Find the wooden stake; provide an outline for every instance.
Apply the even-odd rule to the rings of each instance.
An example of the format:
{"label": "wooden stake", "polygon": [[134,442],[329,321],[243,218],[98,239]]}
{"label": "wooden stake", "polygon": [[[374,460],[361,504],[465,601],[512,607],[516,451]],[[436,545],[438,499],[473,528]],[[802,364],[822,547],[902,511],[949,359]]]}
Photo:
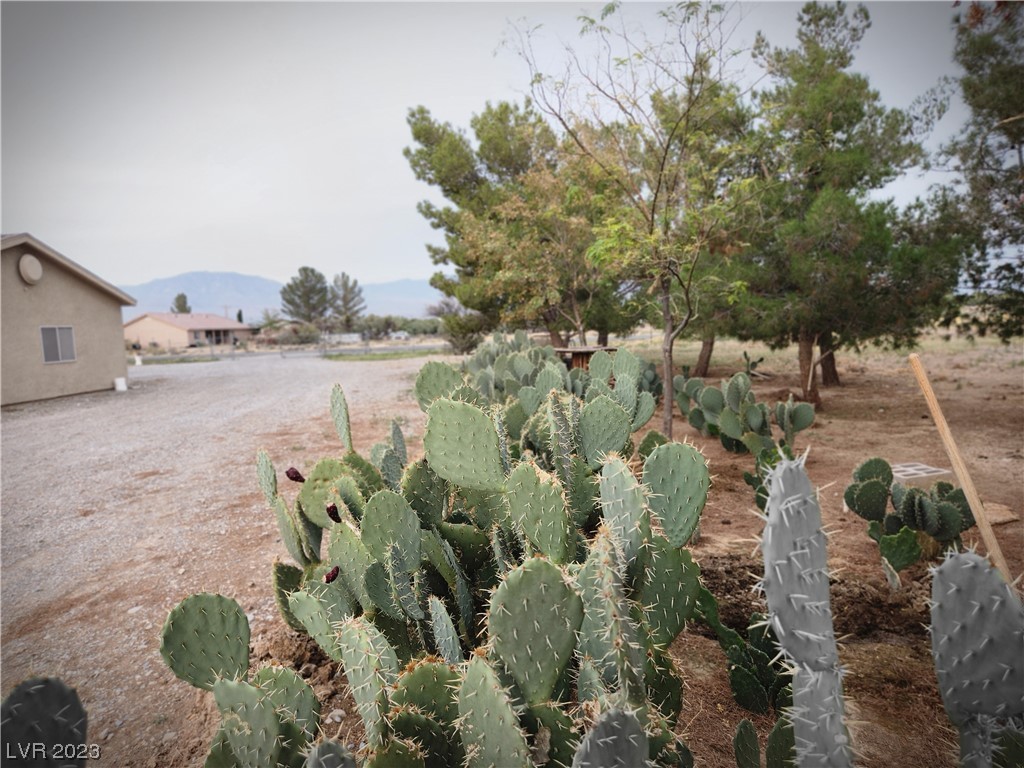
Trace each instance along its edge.
{"label": "wooden stake", "polygon": [[937,400],[918,355],[912,352],[908,357],[911,368],[923,393],[932,416],[943,442],[954,471],[964,492],[989,554],[995,566],[1002,574],[1007,583],[1013,582],[1008,566],[986,514],[982,501],[979,497]]}

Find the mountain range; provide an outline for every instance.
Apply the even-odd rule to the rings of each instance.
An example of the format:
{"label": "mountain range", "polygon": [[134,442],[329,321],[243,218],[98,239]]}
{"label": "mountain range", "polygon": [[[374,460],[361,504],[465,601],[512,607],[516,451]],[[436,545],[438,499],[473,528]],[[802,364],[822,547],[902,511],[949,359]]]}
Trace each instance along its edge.
{"label": "mountain range", "polygon": [[[184,293],[193,312],[207,312],[234,318],[241,309],[245,322],[259,321],[265,310],[280,311],[281,305],[280,292],[284,284],[266,278],[231,272],[212,272],[198,271],[157,279],[138,285],[122,285],[118,287],[137,300],[137,306],[125,308],[124,317],[128,320],[148,312],[168,312],[177,294]],[[442,295],[425,280],[402,279],[384,283],[360,284],[366,305],[366,314],[391,315],[413,318],[427,317],[427,308],[441,300]]]}

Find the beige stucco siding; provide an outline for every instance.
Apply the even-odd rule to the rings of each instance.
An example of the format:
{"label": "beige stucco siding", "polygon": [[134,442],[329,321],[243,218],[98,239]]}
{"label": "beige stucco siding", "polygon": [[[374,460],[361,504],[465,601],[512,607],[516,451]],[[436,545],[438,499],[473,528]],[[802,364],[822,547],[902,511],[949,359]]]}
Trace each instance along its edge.
{"label": "beige stucco siding", "polygon": [[165,349],[178,349],[187,347],[191,344],[188,331],[169,324],[148,316],[144,316],[124,326],[124,337],[127,342],[140,344],[144,348],[154,344]]}
{"label": "beige stucco siding", "polygon": [[[7,404],[45,399],[83,392],[113,389],[115,378],[126,376],[126,362],[123,341],[121,304],[115,297],[84,281],[26,244],[3,250],[0,271],[2,298],[0,305],[0,378],[2,404]],[[41,328],[68,326],[73,328],[75,355],[74,362],[44,363]],[[27,284],[19,275],[18,262],[23,253],[32,253],[42,264],[42,278],[34,285]]]}

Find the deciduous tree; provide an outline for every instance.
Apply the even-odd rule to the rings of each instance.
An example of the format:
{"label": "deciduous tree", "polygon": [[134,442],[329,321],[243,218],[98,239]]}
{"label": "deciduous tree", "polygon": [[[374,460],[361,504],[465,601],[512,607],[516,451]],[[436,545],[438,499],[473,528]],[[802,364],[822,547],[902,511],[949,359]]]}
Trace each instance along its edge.
{"label": "deciduous tree", "polygon": [[[691,3],[679,4],[661,13],[663,35],[654,40],[629,27],[616,2],[606,7],[600,19],[584,18],[582,34],[591,38],[593,56],[585,56],[567,45],[565,72],[554,75],[543,71],[533,50],[530,32],[520,32],[518,49],[530,69],[533,99],[559,126],[581,154],[601,170],[607,182],[618,190],[618,204],[597,227],[597,240],[589,252],[599,266],[618,269],[645,283],[657,302],[663,331],[661,351],[664,379],[672,381],[674,340],[685,330],[698,311],[698,263],[734,235],[732,228],[736,212],[750,200],[748,180],[729,173],[735,162],[746,153],[740,149],[750,117],[726,71],[733,52],[728,45],[725,21],[719,7]],[[672,398],[664,398],[662,431],[672,435]]]}

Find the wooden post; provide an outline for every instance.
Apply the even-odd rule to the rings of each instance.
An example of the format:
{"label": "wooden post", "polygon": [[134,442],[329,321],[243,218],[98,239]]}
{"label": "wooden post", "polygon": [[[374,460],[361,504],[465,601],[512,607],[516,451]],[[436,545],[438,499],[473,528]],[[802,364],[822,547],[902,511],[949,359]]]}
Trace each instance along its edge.
{"label": "wooden post", "polygon": [[982,501],[979,497],[937,400],[918,355],[913,353],[908,357],[911,368],[923,393],[956,475],[967,499],[989,554],[995,566],[1002,574],[1007,583],[1013,582],[1010,571],[986,514]]}

